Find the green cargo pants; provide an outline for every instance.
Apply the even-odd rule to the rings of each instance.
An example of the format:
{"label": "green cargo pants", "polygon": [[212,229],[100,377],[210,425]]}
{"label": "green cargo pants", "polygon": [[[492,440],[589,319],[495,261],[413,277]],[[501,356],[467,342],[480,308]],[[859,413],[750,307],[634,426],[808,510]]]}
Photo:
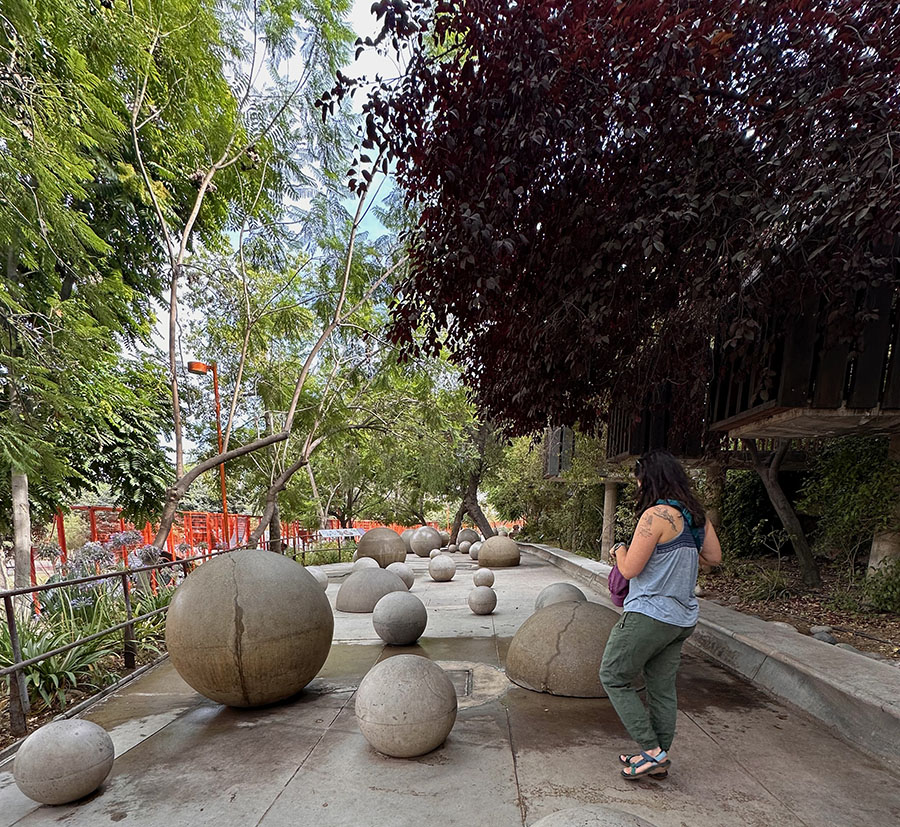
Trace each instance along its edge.
{"label": "green cargo pants", "polygon": [[[612,629],[604,653],[600,670],[600,679],[618,715],[629,734],[644,751],[658,746],[667,751],[671,746],[675,733],[677,702],[675,681],[683,643],[693,631],[695,627],[680,627],[665,623],[640,613],[625,612]],[[642,673],[644,677],[647,695],[647,708],[641,701],[631,683]]]}

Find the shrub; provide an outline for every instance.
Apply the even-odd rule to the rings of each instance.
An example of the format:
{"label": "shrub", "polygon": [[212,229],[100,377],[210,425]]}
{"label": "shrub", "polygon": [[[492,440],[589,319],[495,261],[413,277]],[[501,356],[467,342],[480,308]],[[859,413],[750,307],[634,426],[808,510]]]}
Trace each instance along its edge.
{"label": "shrub", "polygon": [[900,613],[900,558],[883,563],[878,569],[869,574],[863,586],[863,597],[870,606],[878,611]]}
{"label": "shrub", "polygon": [[739,557],[757,554],[771,548],[770,538],[781,529],[781,524],[772,506],[761,480],[756,471],[728,471],[722,502],[720,538],[725,556]]}

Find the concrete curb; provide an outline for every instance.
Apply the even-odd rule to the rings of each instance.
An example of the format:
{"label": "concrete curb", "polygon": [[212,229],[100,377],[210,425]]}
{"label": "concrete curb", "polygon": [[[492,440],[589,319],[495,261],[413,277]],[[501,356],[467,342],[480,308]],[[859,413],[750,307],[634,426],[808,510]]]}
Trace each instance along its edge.
{"label": "concrete curb", "polygon": [[[900,764],[900,669],[782,628],[760,619],[700,598],[701,614],[697,627],[687,644],[780,700],[790,703],[824,724],[842,738],[876,757]],[[573,579],[579,580],[601,596],[601,601],[608,605],[607,578],[610,566],[558,549],[537,544],[519,543],[524,551],[556,566]]]}

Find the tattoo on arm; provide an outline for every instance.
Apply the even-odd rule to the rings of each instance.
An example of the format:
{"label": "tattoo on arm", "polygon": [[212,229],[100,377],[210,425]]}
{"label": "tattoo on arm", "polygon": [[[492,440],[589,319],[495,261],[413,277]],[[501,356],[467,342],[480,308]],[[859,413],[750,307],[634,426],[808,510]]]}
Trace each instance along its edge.
{"label": "tattoo on arm", "polygon": [[651,538],[655,535],[652,527],[653,519],[653,515],[649,512],[645,512],[638,523],[637,534],[646,538]]}
{"label": "tattoo on arm", "polygon": [[669,523],[673,530],[677,531],[677,526],[673,517],[664,506],[659,506],[654,509],[654,515],[664,520]]}

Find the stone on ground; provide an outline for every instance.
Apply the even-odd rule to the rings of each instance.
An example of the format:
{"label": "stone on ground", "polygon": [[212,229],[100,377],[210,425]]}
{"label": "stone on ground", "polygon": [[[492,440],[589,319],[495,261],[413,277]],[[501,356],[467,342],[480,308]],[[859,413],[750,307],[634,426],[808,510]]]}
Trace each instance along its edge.
{"label": "stone on ground", "polygon": [[493,571],[486,568],[478,568],[473,575],[473,582],[475,586],[493,586],[495,578]]}
{"label": "stone on ground", "polygon": [[403,562],[406,557],[406,545],[399,535],[392,529],[387,527],[377,527],[369,530],[360,538],[357,549],[359,558],[372,558],[383,568],[394,562]]}
{"label": "stone on ground", "polygon": [[467,528],[459,530],[457,537],[457,543],[460,544],[467,541],[473,543],[480,541],[481,538],[477,531]]}
{"label": "stone on ground", "polygon": [[470,610],[477,615],[487,615],[492,613],[496,607],[497,603],[497,595],[491,587],[486,585],[481,585],[474,588],[470,593],[467,600]]}
{"label": "stone on ground", "polygon": [[359,556],[352,565],[352,571],[359,571],[368,568],[376,568],[380,567],[378,561],[371,557],[365,556]]}
{"label": "stone on ground", "polygon": [[411,645],[422,635],[427,624],[427,611],[421,600],[408,592],[392,592],[381,598],[374,608],[372,618],[374,630],[382,640],[391,645]]}
{"label": "stone on ground", "polygon": [[535,611],[536,611],[546,606],[561,602],[574,601],[582,602],[587,600],[586,595],[575,585],[563,582],[550,584],[543,589],[538,595],[535,602]]}
{"label": "stone on ground", "polygon": [[411,567],[404,562],[396,562],[389,564],[386,568],[386,570],[391,571],[398,575],[408,588],[412,588],[415,581],[415,575]]}
{"label": "stone on ground", "polygon": [[439,554],[430,561],[428,568],[429,572],[432,579],[438,582],[444,582],[452,580],[456,572],[456,563],[449,555]]}
{"label": "stone on ground", "polygon": [[518,566],[520,562],[520,551],[516,542],[507,537],[497,535],[482,542],[477,559],[480,565],[485,567],[494,568]]}
{"label": "stone on ground", "polygon": [[428,557],[430,553],[433,549],[440,549],[443,544],[439,532],[430,526],[422,526],[415,531],[410,541],[410,545],[412,552],[421,557]]}
{"label": "stone on ground", "polygon": [[392,592],[407,591],[407,587],[404,582],[395,572],[377,567],[352,572],[341,585],[336,598],[335,604],[336,610],[354,613],[367,613],[373,611],[377,603],[383,596]]}

